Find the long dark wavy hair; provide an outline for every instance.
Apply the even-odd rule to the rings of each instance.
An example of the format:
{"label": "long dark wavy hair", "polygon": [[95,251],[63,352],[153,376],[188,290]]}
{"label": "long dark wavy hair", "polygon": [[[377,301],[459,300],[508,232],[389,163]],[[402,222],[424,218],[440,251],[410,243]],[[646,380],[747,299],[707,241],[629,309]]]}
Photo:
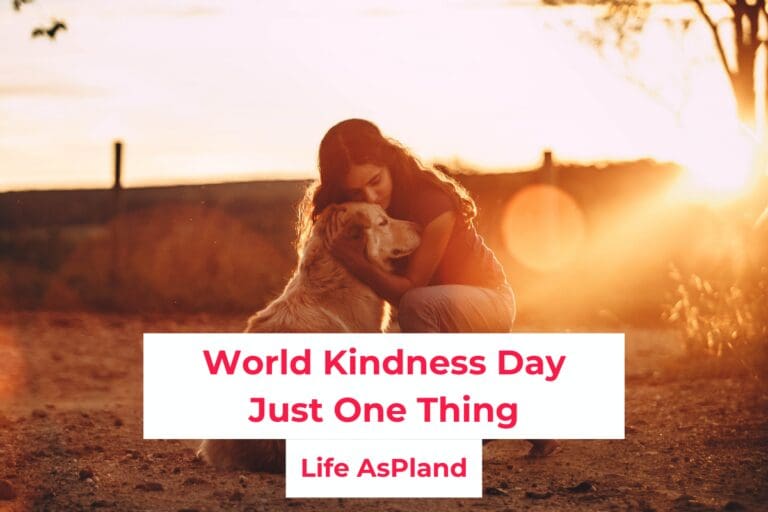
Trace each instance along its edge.
{"label": "long dark wavy hair", "polygon": [[330,128],[320,143],[318,160],[320,179],[309,185],[298,207],[297,236],[296,248],[301,255],[315,220],[327,206],[345,201],[342,185],[350,168],[355,165],[371,164],[385,166],[390,172],[392,179],[392,193],[389,213],[396,218],[401,218],[408,210],[410,203],[419,199],[415,196],[422,185],[429,183],[436,185],[446,192],[467,224],[471,223],[477,212],[476,205],[466,189],[454,179],[441,172],[425,168],[405,147],[395,140],[383,136],[377,126],[369,121],[361,119],[347,119]]}

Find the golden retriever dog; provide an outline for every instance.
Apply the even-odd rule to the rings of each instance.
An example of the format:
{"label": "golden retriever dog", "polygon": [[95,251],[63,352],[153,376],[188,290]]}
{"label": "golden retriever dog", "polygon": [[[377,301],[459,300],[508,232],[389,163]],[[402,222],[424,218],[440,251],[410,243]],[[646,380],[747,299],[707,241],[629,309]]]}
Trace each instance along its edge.
{"label": "golden retriever dog", "polygon": [[[246,332],[380,332],[385,312],[384,302],[378,295],[348,272],[346,268],[331,255],[330,225],[340,225],[341,229],[335,230],[336,236],[365,239],[365,253],[368,260],[388,271],[392,270],[391,260],[410,254],[418,247],[420,240],[416,223],[391,219],[379,205],[365,203],[346,203],[327,207],[316,220],[297,268],[281,295],[266,307],[249,318]],[[204,440],[199,448],[198,456],[215,467],[223,469],[246,469],[254,471],[283,472],[285,464],[285,440]]]}

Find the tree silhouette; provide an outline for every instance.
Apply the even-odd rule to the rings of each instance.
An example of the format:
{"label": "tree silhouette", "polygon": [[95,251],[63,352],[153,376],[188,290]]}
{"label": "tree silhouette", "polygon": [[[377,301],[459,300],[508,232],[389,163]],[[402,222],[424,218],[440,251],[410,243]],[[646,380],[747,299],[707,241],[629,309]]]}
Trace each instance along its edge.
{"label": "tree silhouette", "polygon": [[[644,29],[649,14],[654,5],[690,5],[696,16],[708,25],[722,67],[728,78],[736,102],[739,119],[753,130],[761,113],[756,111],[758,107],[756,86],[758,73],[768,80],[768,59],[758,59],[760,47],[768,45],[768,40],[760,34],[768,29],[768,11],[765,0],[714,0],[706,3],[702,0],[661,0],[654,2],[647,0],[541,0],[547,6],[586,5],[604,8],[598,20],[615,34],[616,40],[620,45]],[[733,49],[730,59],[727,51],[729,38]],[[692,20],[684,20],[686,30]],[[719,10],[728,14],[718,17]],[[764,108],[768,109],[768,96]],[[765,110],[762,118],[768,119]]]}

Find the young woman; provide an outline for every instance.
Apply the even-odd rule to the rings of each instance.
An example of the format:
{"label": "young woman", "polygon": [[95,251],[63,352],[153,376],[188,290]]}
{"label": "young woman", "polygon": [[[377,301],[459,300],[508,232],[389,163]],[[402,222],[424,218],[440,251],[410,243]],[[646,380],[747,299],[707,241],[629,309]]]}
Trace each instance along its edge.
{"label": "young woman", "polygon": [[510,332],[515,316],[515,300],[502,268],[492,252],[484,243],[473,225],[476,207],[466,190],[453,179],[422,167],[410,153],[395,141],[384,137],[373,123],[360,119],[348,119],[332,127],[321,141],[319,152],[320,180],[308,190],[301,208],[300,243],[307,235],[314,218],[329,204],[350,201],[363,201],[380,205],[391,217],[415,222],[423,228],[421,245],[408,259],[400,262],[395,273],[386,272],[368,262],[364,256],[362,243],[340,237],[332,252],[353,274],[398,309],[398,319],[402,332]]}
{"label": "young woman", "polygon": [[[333,126],[322,139],[319,150],[320,180],[309,187],[300,208],[299,233],[299,251],[303,247],[314,220],[328,205],[350,201],[363,201],[380,205],[391,217],[416,222],[423,228],[420,247],[399,265],[395,273],[385,272],[365,259],[363,248],[364,240],[354,241],[340,236],[331,251],[355,276],[398,309],[398,321],[402,332],[509,332],[513,324],[516,310],[514,295],[499,262],[477,232],[473,223],[477,208],[468,193],[458,182],[443,174],[426,169],[399,143],[382,135],[377,126],[364,119],[348,119]],[[534,440],[529,456],[538,457],[550,455],[559,448],[559,443],[549,440]]]}

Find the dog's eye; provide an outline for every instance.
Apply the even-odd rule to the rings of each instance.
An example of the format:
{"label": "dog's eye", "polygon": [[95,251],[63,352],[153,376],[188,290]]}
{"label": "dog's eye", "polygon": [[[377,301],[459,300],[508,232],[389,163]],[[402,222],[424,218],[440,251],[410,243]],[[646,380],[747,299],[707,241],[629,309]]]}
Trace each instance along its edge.
{"label": "dog's eye", "polygon": [[388,224],[388,219],[384,218],[382,218],[379,223],[380,226],[384,226]]}

